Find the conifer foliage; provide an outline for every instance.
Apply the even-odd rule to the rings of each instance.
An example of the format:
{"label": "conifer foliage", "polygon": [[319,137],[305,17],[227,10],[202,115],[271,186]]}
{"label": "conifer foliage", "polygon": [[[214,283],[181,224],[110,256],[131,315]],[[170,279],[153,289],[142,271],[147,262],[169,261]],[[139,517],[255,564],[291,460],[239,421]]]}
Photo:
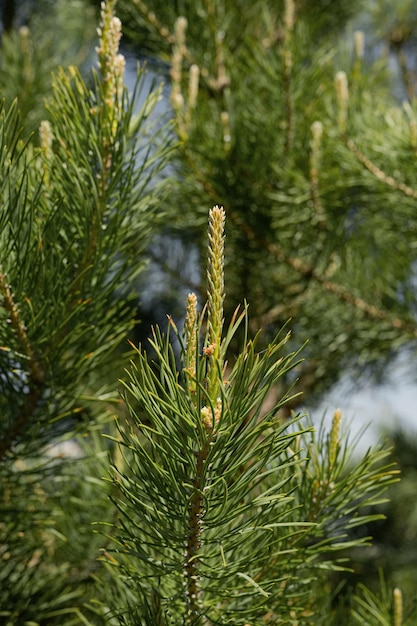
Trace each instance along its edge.
{"label": "conifer foliage", "polygon": [[[129,127],[133,116],[132,104],[123,85],[123,57],[117,53],[121,26],[108,3],[103,11],[99,48],[100,72],[94,74],[92,88],[88,87],[74,67],[57,75],[49,105],[50,120],[42,122],[40,130],[40,150],[19,140],[19,116],[15,107],[2,111],[2,195],[3,207],[1,216],[2,248],[0,283],[3,299],[1,405],[3,417],[0,452],[3,457],[14,452],[21,444],[30,445],[31,437],[50,436],[49,420],[55,421],[74,409],[74,390],[87,387],[90,376],[97,378],[97,372],[108,363],[131,322],[133,310],[129,308],[126,296],[133,277],[141,267],[129,257],[145,241],[156,206],[156,190],[147,190],[147,183],[160,165],[160,156],[147,157],[149,136],[141,146],[142,137],[132,138]],[[142,111],[142,123],[149,112],[149,103]]]}
{"label": "conifer foliage", "polygon": [[[67,487],[70,500],[75,496],[72,486],[80,480],[61,476],[64,463],[47,464],[46,446],[66,432],[70,435],[79,427],[87,432],[97,424],[97,402],[101,402],[99,414],[104,424],[106,413],[104,401],[114,399],[119,370],[126,357],[126,336],[135,316],[132,282],[142,265],[137,256],[147,237],[157,208],[158,185],[148,183],[162,165],[162,152],[156,148],[150,155],[152,140],[144,126],[159,93],[153,93],[138,113],[123,84],[124,59],[118,52],[122,23],[113,13],[114,1],[102,5],[98,52],[99,66],[87,84],[75,67],[57,72],[48,102],[48,118],[41,123],[38,140],[23,138],[17,103],[8,107],[3,103],[0,113],[0,165],[1,169],[0,256],[0,460],[1,501],[0,506],[0,621],[7,624],[44,623],[47,615],[57,615],[58,608],[66,607],[78,593],[72,578],[79,547],[61,556],[58,551],[69,539],[57,528],[64,517],[66,495],[58,490]],[[85,509],[74,521],[73,536],[86,513]],[[81,559],[97,558],[86,552]]]}
{"label": "conifer foliage", "polygon": [[[377,282],[373,305],[363,297],[389,231],[383,229],[361,283],[354,283],[366,236],[360,220],[379,225],[379,216],[365,205],[377,184],[389,189],[387,206],[394,206],[399,193],[406,200],[394,223],[405,231],[413,198],[409,181],[388,175],[366,155],[353,133],[350,98],[360,108],[362,57],[357,47],[350,92],[345,73],[338,73],[335,89],[324,47],[307,67],[300,36],[313,34],[296,20],[297,11],[311,3],[218,1],[168,3],[119,0],[132,32],[145,26],[153,33],[146,46],[171,61],[173,123],[169,134],[150,118],[161,91],[155,89],[138,105],[141,76],[132,95],[124,87],[124,58],[120,53],[121,23],[115,14],[115,0],[101,3],[96,67],[86,79],[75,65],[56,71],[46,102],[32,117],[22,98],[10,103],[11,88],[2,87],[0,127],[0,622],[6,626],[198,626],[330,625],[409,626],[417,619],[400,589],[358,587],[349,603],[338,602],[332,576],[349,566],[348,552],[370,544],[368,524],[380,517],[377,507],[398,476],[385,448],[378,446],[357,458],[337,410],[328,433],[292,411],[308,371],[318,371],[313,383],[331,377],[336,355],[349,357],[359,344],[372,352],[372,323],[378,319],[384,332],[376,359],[393,339],[395,346],[416,335],[411,313],[414,300],[408,282],[413,255],[384,267],[390,280]],[[148,344],[127,343],[135,315],[134,280],[144,265],[146,247],[164,209],[167,224],[190,228],[204,247],[207,289],[188,294],[183,327],[169,315],[166,333],[155,325]],[[25,60],[24,83],[36,56],[27,55],[30,31],[23,29],[18,61]],[[406,155],[412,127],[399,116],[398,154]],[[176,180],[166,193],[166,168],[176,135]],[[341,153],[352,170],[349,207],[344,202],[346,182],[339,174]],[[301,349],[311,319],[312,340],[306,356],[321,354],[306,371]],[[343,323],[353,309],[357,317],[346,355]],[[304,84],[320,87],[301,117]],[[76,443],[76,454],[67,459],[57,444],[68,438]],[[397,286],[405,296],[392,315],[387,310]],[[45,115],[35,136],[27,134],[41,110]],[[253,84],[260,66],[264,71],[259,98]],[[253,300],[237,297],[239,277]],[[1,65],[0,84],[14,72]],[[308,159],[299,159],[297,153],[308,145]],[[226,210],[216,204],[215,196],[224,196]],[[271,279],[275,295],[262,289]],[[280,131],[271,141],[271,121]],[[347,234],[354,243],[343,252]],[[245,22],[235,29],[244,7]],[[210,201],[207,242],[206,208]],[[9,39],[3,50],[14,51]]]}
{"label": "conifer foliage", "polygon": [[[414,350],[417,341],[416,302],[414,283],[417,184],[415,178],[416,114],[414,97],[402,104],[404,90],[391,80],[392,54],[374,60],[389,42],[403,66],[409,57],[407,91],[413,82],[412,61],[402,43],[410,45],[414,11],[409,0],[394,3],[387,12],[386,2],[318,2],[314,0],[203,0],[166,3],[159,0],[119,0],[119,11],[130,27],[129,36],[159,59],[169,63],[172,108],[180,147],[175,156],[180,180],[172,197],[172,226],[182,233],[191,231],[204,259],[205,205],[222,202],[234,227],[228,237],[234,263],[227,267],[231,302],[250,300],[252,328],[263,327],[270,337],[291,316],[295,321],[298,346],[308,340],[306,359],[300,373],[300,388],[311,403],[346,371],[379,375],[392,357],[405,347]],[[374,25],[370,36],[348,24],[349,36],[341,37],[348,17],[362,7],[370,13],[391,16],[381,25]],[[389,34],[389,41],[375,41],[376,28]],[[356,22],[360,28],[367,23],[365,18]]]}
{"label": "conifer foliage", "polygon": [[[316,605],[325,570],[343,567],[337,551],[366,543],[366,538],[351,539],[348,531],[377,517],[372,511],[385,487],[395,479],[396,470],[382,463],[388,452],[375,449],[348,472],[349,454],[340,434],[341,413],[336,411],[330,433],[316,435],[296,417],[289,421],[280,419],[279,409],[292,397],[290,392],[265,412],[264,399],[279,379],[297,364],[299,355],[286,349],[290,333],[285,328],[262,352],[258,349],[259,336],[248,338],[248,310],[236,311],[223,334],[223,238],[224,210],[216,206],[210,211],[207,286],[207,305],[199,314],[195,294],[189,294],[184,330],[181,334],[171,318],[166,336],[156,328],[150,341],[154,359],[140,346],[129,370],[125,396],[132,422],[119,425],[121,453],[112,473],[117,495],[115,502],[120,515],[115,536],[118,544],[111,560],[126,577],[137,595],[135,603],[120,619],[126,624],[257,624],[316,623],[323,609]],[[234,362],[226,363],[227,349],[240,324],[245,326],[243,346]],[[182,350],[178,365],[170,334],[179,340]]]}

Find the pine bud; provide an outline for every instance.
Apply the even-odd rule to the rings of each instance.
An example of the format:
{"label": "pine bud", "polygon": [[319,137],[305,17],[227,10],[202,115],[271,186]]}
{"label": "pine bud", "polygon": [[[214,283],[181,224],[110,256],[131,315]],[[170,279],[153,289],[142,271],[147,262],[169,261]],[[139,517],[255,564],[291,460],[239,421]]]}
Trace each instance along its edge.
{"label": "pine bud", "polygon": [[393,626],[402,626],[403,620],[403,608],[402,593],[399,588],[395,588],[393,592],[394,615]]}
{"label": "pine bud", "polygon": [[340,71],[336,73],[335,82],[337,96],[338,110],[338,125],[340,133],[344,134],[346,131],[347,109],[348,101],[349,99],[348,82],[346,73],[344,71]]}

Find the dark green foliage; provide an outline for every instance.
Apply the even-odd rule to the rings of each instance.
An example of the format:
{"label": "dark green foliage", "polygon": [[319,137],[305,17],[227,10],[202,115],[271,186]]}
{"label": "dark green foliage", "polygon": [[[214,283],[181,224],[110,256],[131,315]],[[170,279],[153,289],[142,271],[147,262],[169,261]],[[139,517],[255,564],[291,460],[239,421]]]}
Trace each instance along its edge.
{"label": "dark green foliage", "polygon": [[403,432],[398,431],[392,435],[392,458],[397,464],[402,476],[400,484],[388,491],[389,502],[379,508],[385,517],[372,526],[372,532],[374,539],[374,546],[371,555],[357,555],[356,570],[364,584],[376,591],[378,586],[373,579],[378,570],[383,571],[386,582],[389,587],[397,586],[401,589],[409,603],[417,601],[414,583],[417,569],[416,534],[416,520],[417,514],[416,501],[414,496],[416,480],[416,449],[415,440]]}
{"label": "dark green foliage", "polygon": [[[123,116],[117,126],[110,157],[100,110],[103,96],[98,78],[93,92],[86,86],[75,70],[69,76],[61,72],[55,81],[54,98],[50,106],[51,126],[51,145],[41,152],[19,143],[17,135],[7,136],[18,123],[15,112],[3,113],[3,170],[8,175],[3,179],[2,246],[2,291],[6,296],[3,311],[3,320],[1,342],[5,373],[0,383],[3,415],[2,455],[23,440],[30,441],[36,428],[35,446],[39,445],[38,436],[49,437],[46,424],[79,409],[75,390],[87,395],[93,374],[98,394],[105,389],[105,376],[110,364],[115,375],[114,351],[126,335],[135,313],[128,288],[141,266],[130,258],[146,240],[158,196],[157,188],[147,189],[150,178],[160,167],[160,155],[154,154],[148,159],[144,145],[130,137],[129,132],[133,111],[125,93],[122,104]],[[17,394],[19,410],[11,399]]]}
{"label": "dark green foliage", "polygon": [[[123,87],[123,65],[118,54],[120,31],[111,0],[103,6],[98,45],[99,70],[90,71],[94,11],[81,2],[40,2],[29,15],[28,28],[2,34],[0,70],[0,309],[0,622],[6,626],[151,625],[201,624],[321,626],[408,626],[414,623],[413,472],[391,491],[398,473],[385,448],[377,446],[358,459],[336,413],[329,433],[294,414],[302,390],[311,403],[347,370],[380,374],[391,356],[415,344],[415,157],[417,138],[412,65],[407,65],[413,39],[403,1],[395,19],[378,30],[401,69],[400,77],[411,102],[400,108],[386,58],[373,64],[357,36],[339,44],[344,27],[363,2],[213,0],[174,2],[119,0],[117,7],[132,43],[171,70],[171,134],[151,115],[161,89],[141,99],[142,80],[131,95]],[[209,236],[207,309],[191,324],[189,299],[183,336],[170,317],[166,336],[155,326],[148,349],[131,349],[132,364],[125,374],[129,335],[136,320],[136,282],[148,253],[157,256],[159,246],[147,247],[161,226],[196,257],[205,247],[207,206],[224,203],[227,215],[226,300],[223,293],[222,237],[214,254],[212,231]],[[198,269],[187,268],[168,243],[159,260],[172,295],[185,277],[197,281]],[[376,586],[375,571],[364,566],[375,530],[374,554],[382,555],[390,537],[385,564],[397,563],[397,570]],[[385,522],[386,494],[391,494],[400,516]],[[176,178],[167,182],[166,157],[177,140],[169,170]],[[380,0],[372,18],[381,22],[385,4]],[[246,297],[251,306],[241,314],[234,307]],[[400,556],[403,534],[409,559]],[[194,289],[203,301],[205,281]],[[364,571],[367,585],[354,586]],[[223,307],[229,324],[223,334]],[[123,400],[116,394],[122,376]]]}
{"label": "dark green foliage", "polygon": [[[92,533],[92,523],[99,519],[111,519],[112,514],[99,481],[100,451],[98,446],[92,446],[78,447],[78,454],[87,455],[84,459],[69,459],[59,453],[59,448],[50,448],[40,460],[18,461],[12,469],[3,462],[1,477],[1,519],[0,622],[6,626],[25,624],[57,625],[104,624],[94,605],[100,595],[95,578],[100,568],[98,559],[104,540]],[[96,600],[89,609],[85,606],[92,598]],[[101,586],[106,578],[101,571]]]}
{"label": "dark green foliage", "polygon": [[[300,373],[300,388],[312,404],[328,386],[337,381],[342,371],[380,376],[390,359],[406,345],[414,349],[417,332],[415,320],[416,303],[413,282],[416,184],[414,171],[415,143],[415,109],[413,101],[401,108],[393,98],[386,57],[371,64],[366,38],[353,34],[341,45],[329,24],[343,22],[355,8],[354,3],[311,3],[227,2],[220,0],[163,4],[153,0],[119,3],[133,41],[151,48],[159,59],[171,59],[172,104],[181,149],[177,152],[178,182],[172,204],[170,227],[193,234],[202,247],[204,239],[204,211],[207,201],[224,204],[228,217],[228,289],[231,304],[246,298],[250,301],[253,328],[263,327],[269,340],[290,315],[294,319],[298,346],[308,339],[305,364]],[[199,96],[192,95],[196,65],[199,69]]]}
{"label": "dark green foliage", "polygon": [[41,120],[46,118],[45,104],[51,93],[52,74],[61,66],[75,65],[85,71],[86,65],[92,63],[94,49],[92,41],[95,35],[96,21],[94,12],[84,0],[74,0],[70,3],[62,0],[52,2],[35,2],[33,8],[20,6],[16,7],[23,13],[24,23],[16,18],[16,27],[2,34],[0,54],[0,94],[5,100],[7,109],[16,98],[17,100],[25,137],[38,130]]}
{"label": "dark green foliage", "polygon": [[[0,370],[0,521],[1,568],[0,613],[2,622],[9,626],[26,623],[47,625],[87,623],[83,607],[91,596],[99,597],[94,577],[102,540],[92,536],[93,521],[113,519],[105,489],[100,486],[100,452],[108,450],[101,438],[89,445],[94,459],[89,459],[83,445],[82,458],[66,464],[49,444],[78,435],[90,440],[96,430],[108,431],[111,411],[118,406],[117,379],[127,358],[127,337],[136,317],[133,281],[144,265],[137,257],[145,245],[165,191],[156,180],[170,146],[162,126],[156,129],[150,115],[159,95],[158,91],[145,98],[139,111],[134,94],[129,95],[117,78],[116,51],[108,47],[99,72],[92,71],[89,86],[74,67],[56,72],[47,105],[49,120],[42,122],[37,140],[26,139],[21,120],[25,112],[20,100],[9,106],[2,102],[0,117],[1,210],[0,215]],[[87,612],[103,616],[103,610],[92,607]],[[142,88],[142,79],[138,76],[136,96]]]}
{"label": "dark green foliage", "polygon": [[[290,336],[279,334],[263,352],[258,350],[259,336],[249,341],[247,312],[233,317],[216,358],[210,332],[214,317],[210,302],[223,302],[208,289],[207,334],[199,342],[205,314],[190,333],[190,303],[182,338],[171,321],[171,327],[184,349],[178,365],[169,336],[156,329],[150,344],[156,360],[152,362],[140,347],[129,373],[126,398],[132,422],[119,425],[121,456],[112,469],[117,496],[114,501],[120,514],[115,535],[117,546],[111,559],[126,578],[129,587],[139,593],[135,609],[123,607],[127,624],[153,624],[150,611],[158,598],[160,624],[286,624],[296,619],[305,624],[322,610],[315,605],[316,592],[326,581],[325,571],[344,568],[346,559],[338,559],[338,552],[366,544],[369,538],[349,535],[352,528],[361,527],[378,517],[372,512],[386,486],[395,479],[396,470],[382,463],[388,452],[376,449],[351,466],[348,447],[340,437],[340,412],[336,412],[330,434],[305,427],[298,418],[286,422],[279,418],[279,411],[292,396],[286,394],[267,411],[264,399],[282,377],[297,365],[298,355],[285,350]],[[237,360],[229,364],[225,381],[221,362],[238,328],[244,322],[246,332]],[[217,401],[210,395],[214,375]],[[223,285],[210,278],[210,263],[208,285]]]}

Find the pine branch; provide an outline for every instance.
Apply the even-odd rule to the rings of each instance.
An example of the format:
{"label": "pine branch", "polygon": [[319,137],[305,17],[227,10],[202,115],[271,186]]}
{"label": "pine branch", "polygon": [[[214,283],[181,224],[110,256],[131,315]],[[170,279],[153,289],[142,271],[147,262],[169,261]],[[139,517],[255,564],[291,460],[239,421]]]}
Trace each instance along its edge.
{"label": "pine branch", "polygon": [[18,410],[9,429],[4,433],[2,438],[0,441],[0,460],[6,458],[15,444],[22,436],[28,424],[30,424],[34,414],[40,403],[42,395],[43,385],[31,381],[31,385],[29,387],[29,392],[25,394],[23,405]]}
{"label": "pine branch", "polygon": [[26,328],[13,297],[10,286],[7,282],[5,274],[0,269],[0,293],[3,294],[2,305],[8,314],[10,323],[15,332],[16,338],[24,355],[26,356],[31,377],[33,381],[36,385],[41,385],[44,381],[44,373],[35,355],[27,335]]}
{"label": "pine branch", "polygon": [[[201,547],[202,524],[206,512],[203,505],[204,473],[211,442],[221,416],[222,400],[218,398],[220,384],[219,375],[223,370],[222,347],[224,284],[224,232],[225,214],[223,209],[216,206],[209,212],[207,290],[207,326],[205,346],[202,350],[208,359],[207,374],[207,387],[205,393],[208,405],[201,408],[202,421],[207,433],[202,445],[196,454],[195,476],[193,482],[193,493],[190,504],[186,549],[186,564],[185,564],[188,607],[188,617],[190,626],[201,623],[201,591],[199,587],[199,554]],[[186,346],[186,358],[187,368],[192,382],[196,375],[196,346],[195,337],[197,330],[195,308],[196,300],[189,298],[189,305],[187,312],[185,331],[188,340]],[[190,387],[191,397],[194,398],[194,388]]]}
{"label": "pine branch", "polygon": [[368,158],[357,146],[353,139],[347,138],[346,144],[350,151],[355,155],[358,160],[374,177],[388,186],[396,190],[401,192],[405,195],[412,198],[417,199],[417,191],[408,185],[400,181],[395,180],[393,176],[387,174]]}
{"label": "pine branch", "polygon": [[149,9],[145,2],[141,0],[132,0],[132,2],[138,9],[148,22],[154,29],[164,40],[172,46],[175,42],[175,36],[171,33],[167,27],[161,24],[156,15],[153,11]]}
{"label": "pine branch", "polygon": [[368,317],[372,319],[378,319],[386,322],[393,328],[400,331],[401,333],[414,339],[417,338],[417,325],[394,316],[380,308],[371,304],[362,298],[354,295],[351,291],[341,285],[331,281],[314,266],[304,262],[300,258],[288,255],[277,245],[266,240],[256,233],[248,224],[244,224],[231,213],[230,218],[233,223],[242,230],[250,240],[256,241],[257,244],[270,253],[273,257],[282,262],[301,275],[305,280],[312,280],[321,285],[324,290],[330,292],[342,301],[352,306],[363,313]]}
{"label": "pine branch", "polygon": [[92,213],[89,234],[89,240],[79,267],[78,276],[74,282],[72,289],[73,294],[78,297],[82,282],[88,269],[94,267],[93,260],[101,235],[104,217],[108,209],[109,191],[113,173],[113,168],[112,164],[118,132],[118,128],[123,114],[122,103],[122,98],[124,86],[124,75],[125,59],[119,52],[119,45],[122,34],[120,21],[114,14],[114,0],[102,4],[100,25],[98,29],[99,43],[97,49],[102,89],[101,98],[93,112],[99,120],[101,142],[100,149],[100,170],[96,172],[97,184],[97,205]]}
{"label": "pine branch", "polygon": [[[341,567],[336,554],[344,547],[364,545],[366,538],[351,538],[348,531],[379,516],[374,513],[361,514],[361,507],[373,507],[380,502],[383,489],[397,478],[392,466],[380,466],[387,453],[381,450],[368,453],[351,471],[345,471],[349,457],[340,437],[340,412],[336,410],[330,434],[321,433],[316,441],[313,429],[301,427],[297,419],[281,423],[276,413],[292,398],[287,392],[268,410],[264,410],[266,395],[296,363],[297,354],[281,354],[289,338],[278,335],[263,352],[256,352],[256,338],[251,342],[246,335],[248,326],[247,313],[235,314],[221,342],[221,352],[217,354],[211,340],[218,342],[223,318],[223,211],[216,206],[210,213],[208,305],[197,322],[195,296],[188,296],[183,343],[172,319],[169,323],[181,345],[180,364],[175,360],[170,339],[155,328],[150,342],[156,357],[152,364],[140,346],[129,374],[126,399],[134,428],[119,430],[125,453],[123,467],[116,468],[112,478],[117,486],[121,530],[116,532],[120,567],[145,591],[145,607],[137,606],[138,614],[150,604],[154,586],[143,581],[157,579],[162,603],[168,607],[173,624],[262,623],[267,614],[273,620],[302,615],[312,582],[319,584],[321,568]],[[242,349],[230,370],[228,382],[223,379],[222,356],[243,319],[246,331]],[[209,321],[202,342],[204,354],[199,354],[199,339],[205,315]],[[211,370],[217,374],[217,387],[210,381]]]}
{"label": "pine branch", "polygon": [[[307,281],[313,280],[325,290],[344,302],[365,314],[369,319],[377,319],[388,323],[392,328],[413,339],[417,339],[417,324],[399,318],[355,295],[348,289],[330,280],[313,265],[305,262],[298,257],[288,255],[276,244],[268,241],[254,230],[248,223],[244,223],[234,212],[229,211],[228,215],[231,222],[244,233],[248,240],[255,241],[260,248],[269,252],[271,256],[294,270]],[[196,178],[210,197],[217,198],[217,193],[213,186],[205,179],[201,175],[190,155],[186,153],[188,165],[193,171]],[[269,316],[268,321],[272,321]]]}
{"label": "pine branch", "polygon": [[[0,440],[0,460],[6,456],[29,422],[40,400],[45,381],[45,374],[35,354],[27,334],[25,326],[13,297],[10,286],[7,281],[5,274],[0,271],[0,293],[3,295],[2,300],[2,305],[5,310],[15,334],[16,339],[22,354],[26,359],[29,372],[29,392],[25,394],[23,404],[19,408],[15,418]],[[2,347],[3,350],[8,348]]]}

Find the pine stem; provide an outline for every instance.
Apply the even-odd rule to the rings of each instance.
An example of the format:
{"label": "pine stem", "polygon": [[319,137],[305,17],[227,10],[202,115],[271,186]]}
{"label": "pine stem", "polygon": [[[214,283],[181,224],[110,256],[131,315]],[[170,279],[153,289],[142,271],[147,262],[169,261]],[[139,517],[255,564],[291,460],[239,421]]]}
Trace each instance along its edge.
{"label": "pine stem", "polygon": [[[190,502],[186,548],[186,561],[185,565],[186,591],[188,606],[186,623],[190,625],[202,624],[200,615],[202,608],[199,569],[199,553],[201,546],[202,520],[204,515],[202,494],[204,468],[209,449],[209,433],[214,432],[215,426],[221,415],[221,401],[218,397],[220,384],[219,373],[222,369],[222,358],[221,347],[223,323],[224,277],[224,233],[225,213],[223,208],[216,206],[209,212],[207,288],[207,331],[204,352],[208,359],[207,382],[207,399],[212,406],[201,407],[201,420],[206,432],[206,439],[196,454],[195,477],[193,483],[194,491]],[[190,377],[189,391],[194,401],[193,378],[195,374],[196,344],[196,297],[191,293],[188,298],[185,329],[186,335],[186,368]]]}
{"label": "pine stem", "polygon": [[187,616],[187,623],[191,626],[200,622],[201,602],[201,589],[199,583],[199,578],[198,557],[201,546],[202,522],[203,511],[202,488],[202,479],[205,462],[208,454],[208,441],[202,449],[197,452],[196,459],[196,473],[193,485],[194,487],[194,493],[190,504],[188,524],[188,532],[186,548],[186,562],[185,566],[186,586],[186,592],[188,605]]}

